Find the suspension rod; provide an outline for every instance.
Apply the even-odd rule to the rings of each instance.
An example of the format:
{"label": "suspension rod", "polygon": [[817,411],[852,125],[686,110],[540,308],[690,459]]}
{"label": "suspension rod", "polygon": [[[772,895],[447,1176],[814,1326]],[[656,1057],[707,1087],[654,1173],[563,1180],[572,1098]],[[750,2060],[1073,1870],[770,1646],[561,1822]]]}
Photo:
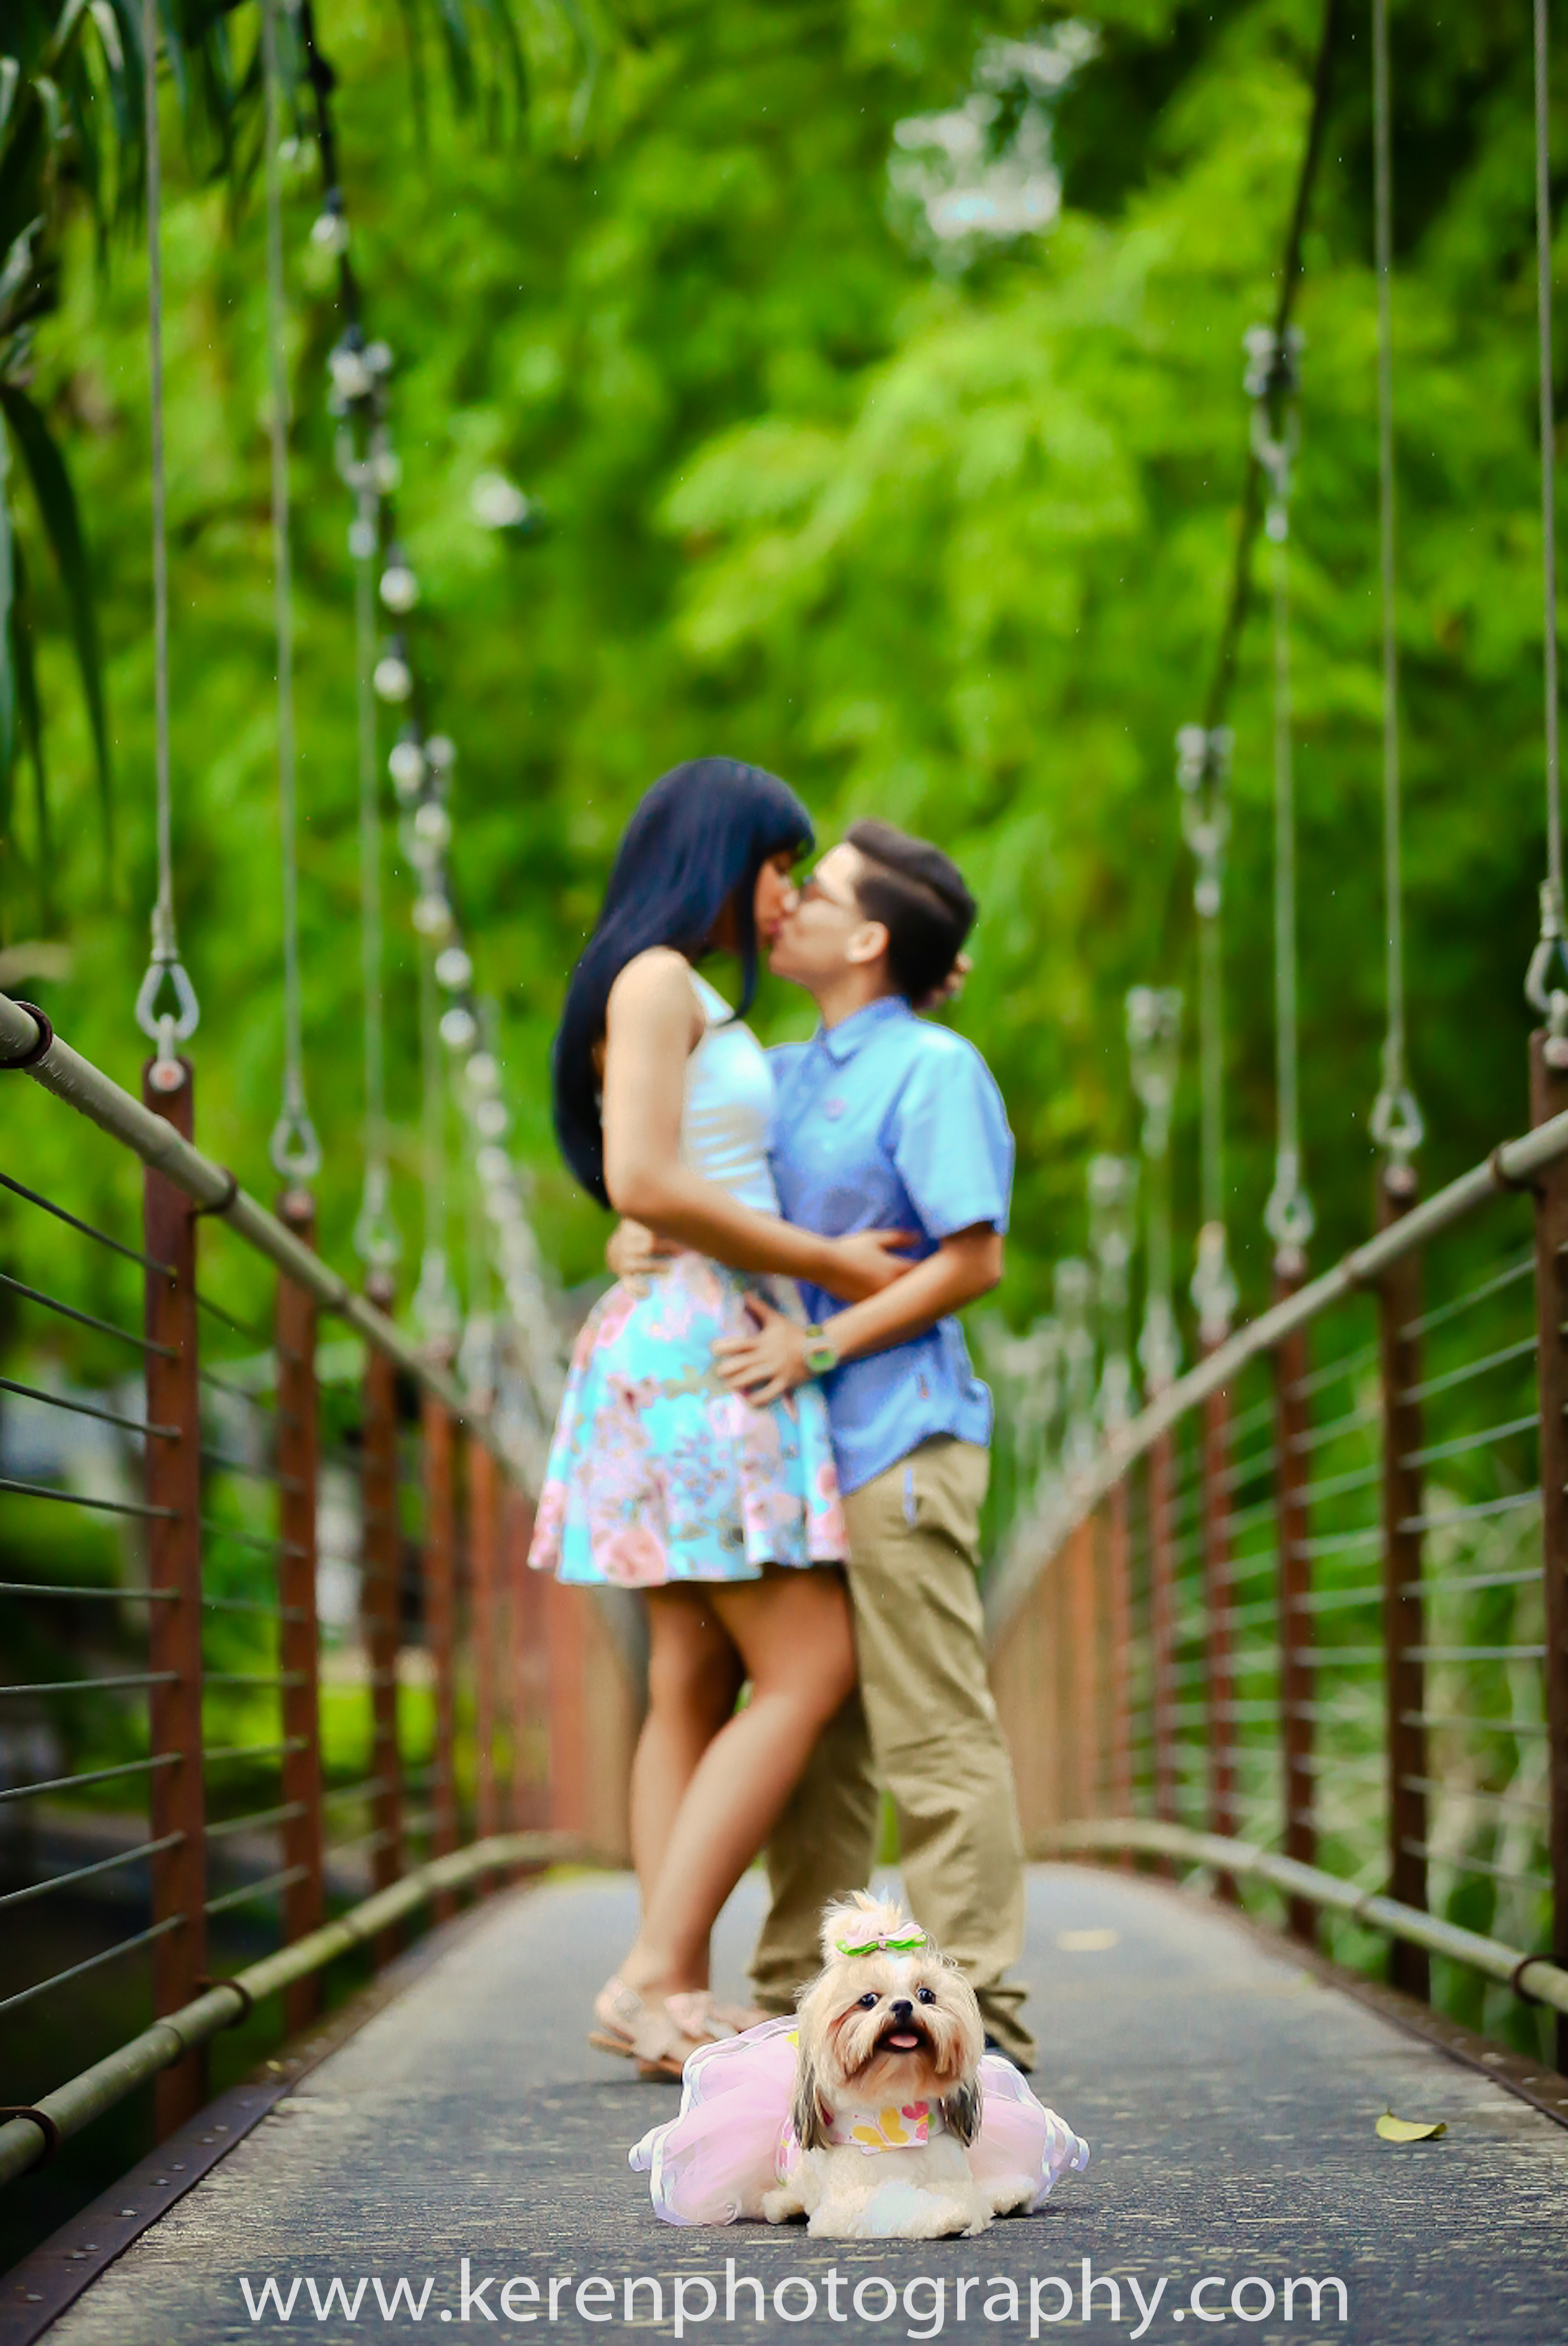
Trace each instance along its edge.
{"label": "suspension rod", "polygon": [[[415,1380],[422,1389],[463,1422],[513,1475],[517,1473],[487,1411],[475,1404],[450,1373],[426,1358],[420,1349],[239,1185],[229,1171],[180,1137],[170,1124],[147,1108],[56,1035],[40,1059],[25,1072],[44,1088],[93,1122],[198,1203],[203,1211],[224,1220],[238,1235]],[[0,994],[0,1059],[17,1058],[42,1039],[38,1023],[23,1005]]]}
{"label": "suspension rod", "polygon": [[[1071,1483],[1064,1501],[1050,1511],[1024,1518],[993,1578],[987,1597],[987,1633],[993,1645],[1048,1561],[1159,1436],[1213,1393],[1235,1382],[1244,1367],[1331,1307],[1377,1282],[1390,1269],[1472,1213],[1498,1193],[1532,1185],[1533,1176],[1568,1156],[1568,1110],[1495,1148],[1488,1158],[1436,1192],[1297,1291],[1238,1329],[1109,1440],[1098,1457]],[[47,1056],[34,1074],[47,1073]]]}

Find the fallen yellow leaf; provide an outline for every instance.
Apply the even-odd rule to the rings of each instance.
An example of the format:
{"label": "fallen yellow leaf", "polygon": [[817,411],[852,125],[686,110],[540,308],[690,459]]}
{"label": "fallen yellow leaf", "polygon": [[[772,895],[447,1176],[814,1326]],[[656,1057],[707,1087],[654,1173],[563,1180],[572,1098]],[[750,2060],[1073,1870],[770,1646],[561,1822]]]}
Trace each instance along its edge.
{"label": "fallen yellow leaf", "polygon": [[1429,2140],[1446,2133],[1446,2122],[1412,2122],[1397,2117],[1391,2112],[1386,2111],[1376,2120],[1376,2131],[1380,2137],[1390,2142],[1408,2143]]}

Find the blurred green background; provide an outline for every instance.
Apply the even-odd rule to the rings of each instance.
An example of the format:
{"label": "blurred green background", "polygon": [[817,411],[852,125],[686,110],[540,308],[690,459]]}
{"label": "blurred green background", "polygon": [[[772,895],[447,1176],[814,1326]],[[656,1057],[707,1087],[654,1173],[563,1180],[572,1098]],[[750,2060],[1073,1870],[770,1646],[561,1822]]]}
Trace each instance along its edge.
{"label": "blurred green background", "polygon": [[[1242,333],[1273,308],[1321,16],[1315,0],[1179,7],[1136,0],[1077,12],[820,0],[519,15],[524,74],[481,46],[468,109],[418,12],[323,0],[319,34],[338,71],[341,170],[370,332],[392,344],[404,537],[423,590],[415,635],[432,723],[457,740],[453,866],[548,1258],[568,1283],[596,1269],[604,1227],[559,1168],[549,1137],[545,1063],[555,1015],[625,815],[648,780],[682,756],[724,750],[774,766],[802,790],[826,837],[868,809],[940,837],[968,870],[984,908],[960,1023],[996,1065],[1021,1146],[1016,1235],[1001,1305],[1016,1326],[1044,1306],[1049,1260],[1083,1241],[1084,1156],[1133,1141],[1121,1006],[1130,983],[1191,983],[1190,862],[1180,839],[1172,736],[1198,712],[1227,588],[1247,432]],[[1522,972],[1535,933],[1542,756],[1528,9],[1506,0],[1482,12],[1393,8],[1399,439],[1411,1054],[1435,1182],[1524,1119]],[[165,109],[175,818],[180,940],[202,1001],[199,1117],[206,1146],[263,1191],[281,1051],[262,244],[251,54],[255,9],[226,18],[235,88],[230,162]],[[1345,11],[1298,315],[1306,332],[1294,566],[1307,1169],[1329,1250],[1367,1228],[1381,998],[1378,621],[1368,24]],[[6,967],[83,1049],[127,1081],[142,1052],[130,1015],[153,890],[145,269],[135,205],[97,246],[85,201],[65,201],[60,311],[38,325],[27,377],[76,481],[104,640],[115,830],[107,858],[64,599],[20,469],[10,485],[36,612],[53,830],[46,852],[20,754],[0,877]],[[358,1195],[361,1090],[349,499],[333,474],[323,360],[340,330],[331,266],[309,243],[321,180],[307,140],[288,189],[307,1086],[324,1138],[323,1245],[343,1263]],[[1233,1233],[1247,1307],[1265,1293],[1273,1102],[1267,593],[1242,647],[1227,923]],[[389,992],[399,1220],[417,1247],[416,1022],[410,882],[388,826]],[[525,542],[475,519],[474,482],[493,472],[543,503],[548,534]],[[1176,1159],[1181,1263],[1196,1218],[1191,1018]],[[1023,233],[950,235],[952,183],[967,176]],[[18,949],[43,936],[69,945],[69,975],[36,977]],[[760,1025],[800,1032],[801,1004],[765,984]]]}

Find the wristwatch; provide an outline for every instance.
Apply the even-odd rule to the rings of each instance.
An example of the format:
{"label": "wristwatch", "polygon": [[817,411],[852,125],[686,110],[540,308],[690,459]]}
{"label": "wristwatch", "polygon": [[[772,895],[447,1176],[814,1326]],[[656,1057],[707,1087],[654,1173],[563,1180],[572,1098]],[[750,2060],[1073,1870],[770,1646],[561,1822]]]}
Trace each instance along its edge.
{"label": "wristwatch", "polygon": [[806,1326],[803,1332],[805,1341],[804,1364],[809,1375],[816,1379],[824,1376],[838,1366],[840,1358],[838,1347],[821,1324],[810,1323]]}

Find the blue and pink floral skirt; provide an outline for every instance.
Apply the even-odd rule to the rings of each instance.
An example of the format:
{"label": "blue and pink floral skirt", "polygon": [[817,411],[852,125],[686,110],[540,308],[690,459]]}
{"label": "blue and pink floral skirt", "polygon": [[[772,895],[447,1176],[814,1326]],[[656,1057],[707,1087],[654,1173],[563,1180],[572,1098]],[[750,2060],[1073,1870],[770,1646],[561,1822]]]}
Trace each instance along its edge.
{"label": "blue and pink floral skirt", "polygon": [[849,1550],[825,1405],[814,1382],[761,1408],[726,1389],[717,1377],[711,1347],[720,1336],[746,1332],[745,1296],[757,1291],[798,1319],[800,1308],[790,1283],[737,1273],[687,1250],[650,1277],[616,1285],[593,1309],[576,1341],[541,1494],[528,1563],[567,1582],[647,1587],[677,1581],[737,1582],[759,1579],[767,1565],[799,1567],[842,1561]]}

